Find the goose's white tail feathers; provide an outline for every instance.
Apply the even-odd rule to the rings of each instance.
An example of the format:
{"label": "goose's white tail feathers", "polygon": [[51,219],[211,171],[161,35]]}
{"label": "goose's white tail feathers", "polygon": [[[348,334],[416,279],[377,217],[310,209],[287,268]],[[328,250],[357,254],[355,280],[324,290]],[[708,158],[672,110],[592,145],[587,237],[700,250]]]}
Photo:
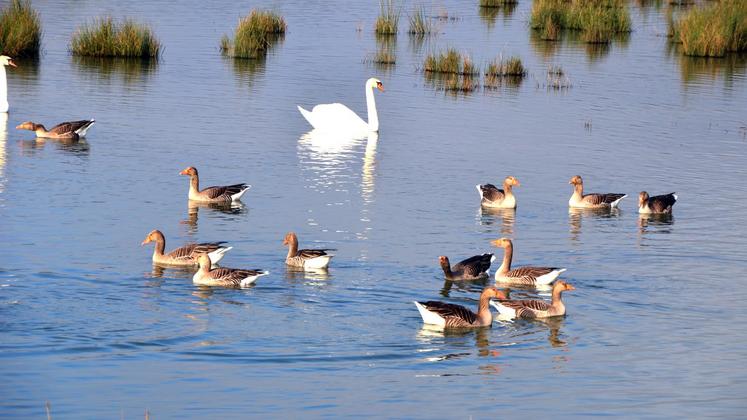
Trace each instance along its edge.
{"label": "goose's white tail feathers", "polygon": [[494,307],[499,313],[501,318],[515,318],[517,312],[513,309],[502,305],[497,301],[491,300],[490,305]]}
{"label": "goose's white tail feathers", "polygon": [[76,135],[77,133],[79,137],[84,137],[89,129],[95,124],[95,119],[91,118],[89,123],[85,125],[77,130],[76,131]]}
{"label": "goose's white tail feathers", "polygon": [[419,311],[424,323],[427,324],[441,326],[445,326],[445,320],[439,315],[429,311],[422,305],[418,301],[413,301]]}
{"label": "goose's white tail feathers", "polygon": [[251,276],[246,278],[241,281],[240,286],[241,288],[247,287],[255,282],[259,277],[264,276],[269,274],[269,271],[261,271],[260,273],[254,276]]}
{"label": "goose's white tail feathers", "polygon": [[251,188],[251,185],[247,185],[246,188],[235,194],[231,196],[232,201],[236,201],[240,200],[243,195]]}
{"label": "goose's white tail feathers", "polygon": [[627,194],[624,195],[618,199],[612,202],[610,205],[611,208],[616,208],[621,200],[628,196],[627,195]]}
{"label": "goose's white tail feathers", "polygon": [[677,194],[672,193],[674,194],[671,195],[674,197],[675,201],[679,200],[678,199],[678,198]]}
{"label": "goose's white tail feathers", "polygon": [[334,255],[329,254],[305,260],[304,264],[304,268],[315,269],[326,269]]}
{"label": "goose's white tail feathers", "polygon": [[561,273],[567,271],[567,269],[563,268],[561,269],[554,270],[547,274],[537,277],[536,282],[537,285],[548,285],[558,278]]}
{"label": "goose's white tail feathers", "polygon": [[476,188],[477,189],[480,196],[482,200],[484,197],[482,189],[482,185],[478,184],[477,183]]}
{"label": "goose's white tail feathers", "polygon": [[228,246],[230,247],[223,247],[219,248],[212,252],[208,254],[212,264],[217,264],[225,255],[225,254],[233,248],[233,247]]}

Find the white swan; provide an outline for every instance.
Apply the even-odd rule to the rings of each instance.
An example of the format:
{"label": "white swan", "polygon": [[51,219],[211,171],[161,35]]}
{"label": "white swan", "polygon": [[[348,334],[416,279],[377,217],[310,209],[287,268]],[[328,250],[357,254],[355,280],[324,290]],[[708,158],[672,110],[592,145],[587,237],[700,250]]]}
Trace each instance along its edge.
{"label": "white swan", "polygon": [[364,134],[370,132],[378,132],[379,124],[373,91],[376,88],[383,92],[384,90],[381,81],[375,78],[371,78],[366,81],[365,88],[366,99],[368,114],[368,122],[365,121],[345,105],[338,103],[317,105],[309,112],[298,105],[298,109],[304,117],[314,128],[318,130],[339,132],[355,134]]}
{"label": "white swan", "polygon": [[0,113],[4,113],[8,112],[9,106],[7,99],[7,83],[5,66],[9,66],[16,67],[16,65],[10,57],[4,55],[0,55]]}

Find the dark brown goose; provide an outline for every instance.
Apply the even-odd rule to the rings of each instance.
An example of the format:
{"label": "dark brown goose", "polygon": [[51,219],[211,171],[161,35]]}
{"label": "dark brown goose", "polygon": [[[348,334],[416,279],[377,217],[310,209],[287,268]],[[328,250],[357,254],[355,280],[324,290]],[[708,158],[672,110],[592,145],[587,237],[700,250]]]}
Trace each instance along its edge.
{"label": "dark brown goose", "polygon": [[37,137],[43,138],[64,139],[78,139],[85,136],[89,128],[91,128],[95,122],[94,118],[89,120],[84,120],[64,122],[57,125],[48,130],[43,125],[28,121],[18,125],[15,129],[34,131]]}
{"label": "dark brown goose", "polygon": [[211,263],[210,259],[205,253],[198,257],[199,268],[198,272],[194,274],[193,279],[194,284],[206,286],[213,286],[233,288],[241,288],[246,287],[252,284],[260,277],[269,274],[268,271],[252,269],[218,268],[211,270]]}
{"label": "dark brown goose", "polygon": [[469,328],[489,326],[492,324],[492,316],[489,307],[489,303],[491,298],[506,299],[505,294],[492,285],[484,289],[481,294],[479,300],[477,314],[463,306],[436,301],[418,302],[414,302],[419,311],[424,323],[438,326],[446,328]]}
{"label": "dark brown goose", "polygon": [[574,185],[574,192],[569,201],[569,206],[575,208],[580,208],[599,209],[608,208],[606,209],[616,208],[620,201],[621,200],[626,197],[626,194],[618,193],[609,193],[603,194],[595,193],[583,194],[583,181],[581,176],[576,175],[569,180],[569,184]]}
{"label": "dark brown goose", "polygon": [[[575,287],[561,280],[555,283],[552,290],[552,300],[549,302],[542,300],[515,300],[507,299],[489,302],[493,307],[497,309],[501,317],[512,318],[524,318],[528,319],[545,318],[565,315],[566,309],[562,301],[561,296],[562,292],[567,291],[575,290]],[[504,295],[509,294],[504,291]]]}
{"label": "dark brown goose", "polygon": [[674,193],[650,197],[646,191],[639,192],[639,213],[644,214],[672,214],[673,206],[676,203],[678,196]]}
{"label": "dark brown goose", "polygon": [[288,253],[286,259],[286,264],[290,266],[299,267],[306,269],[327,269],[331,259],[334,255],[326,253],[329,251],[333,251],[333,249],[298,249],[298,240],[295,232],[288,232],[284,238],[283,245],[288,246]]}
{"label": "dark brown goose", "polygon": [[495,258],[492,253],[485,253],[485,254],[473,256],[462,261],[451,267],[448,257],[444,256],[439,256],[439,262],[444,272],[445,276],[448,280],[471,280],[483,278],[489,276],[489,269],[492,262]]}
{"label": "dark brown goose", "polygon": [[189,200],[212,203],[228,203],[238,201],[251,186],[247,184],[243,183],[225,186],[214,186],[208,187],[202,190],[199,189],[199,177],[197,169],[193,167],[188,167],[181,171],[179,175],[186,175],[190,176]]}
{"label": "dark brown goose", "polygon": [[532,266],[520,267],[512,270],[511,267],[513,251],[513,245],[511,240],[507,238],[502,238],[491,242],[493,245],[504,248],[504,257],[501,266],[496,270],[495,277],[496,282],[509,283],[530,286],[547,285],[553,282],[562,272],[566,271],[566,268],[548,267],[538,267]]}
{"label": "dark brown goose", "polygon": [[503,185],[503,189],[498,188],[492,184],[487,184],[477,185],[476,187],[481,197],[481,205],[486,207],[497,208],[508,208],[512,209],[516,208],[516,200],[511,187],[520,186],[519,182],[514,176],[509,176],[504,179]]}
{"label": "dark brown goose", "polygon": [[198,263],[197,258],[202,254],[207,254],[213,264],[217,264],[232,247],[227,247],[223,245],[225,242],[193,243],[175,249],[165,254],[165,236],[158,230],[153,230],[147,236],[143,242],[142,240],[141,246],[151,242],[156,242],[152,259],[154,263],[165,265],[186,267],[191,266],[196,266]]}

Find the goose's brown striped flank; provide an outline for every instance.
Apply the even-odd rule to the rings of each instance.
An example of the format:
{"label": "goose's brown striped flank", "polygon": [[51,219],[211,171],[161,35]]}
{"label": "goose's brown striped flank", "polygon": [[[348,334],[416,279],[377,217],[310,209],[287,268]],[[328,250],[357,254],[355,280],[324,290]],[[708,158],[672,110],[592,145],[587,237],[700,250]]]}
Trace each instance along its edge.
{"label": "goose's brown striped flank", "polygon": [[489,303],[491,298],[505,299],[507,298],[503,291],[498,290],[495,286],[489,286],[484,289],[480,295],[477,314],[463,306],[436,301],[418,302],[414,302],[420,313],[424,323],[433,325],[437,325],[446,328],[469,328],[489,326],[492,324],[492,316],[489,307]]}

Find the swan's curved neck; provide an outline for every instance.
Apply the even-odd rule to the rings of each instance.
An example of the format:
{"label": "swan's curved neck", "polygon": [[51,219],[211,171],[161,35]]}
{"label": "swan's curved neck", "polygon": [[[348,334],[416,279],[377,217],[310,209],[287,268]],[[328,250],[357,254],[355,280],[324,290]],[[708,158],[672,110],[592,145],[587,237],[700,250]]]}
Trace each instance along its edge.
{"label": "swan's curved neck", "polygon": [[8,110],[7,93],[7,83],[5,66],[0,64],[0,112],[5,112]]}
{"label": "swan's curved neck", "polygon": [[379,128],[379,124],[376,106],[373,89],[366,84],[366,97],[368,116],[368,124],[370,131],[377,132]]}

